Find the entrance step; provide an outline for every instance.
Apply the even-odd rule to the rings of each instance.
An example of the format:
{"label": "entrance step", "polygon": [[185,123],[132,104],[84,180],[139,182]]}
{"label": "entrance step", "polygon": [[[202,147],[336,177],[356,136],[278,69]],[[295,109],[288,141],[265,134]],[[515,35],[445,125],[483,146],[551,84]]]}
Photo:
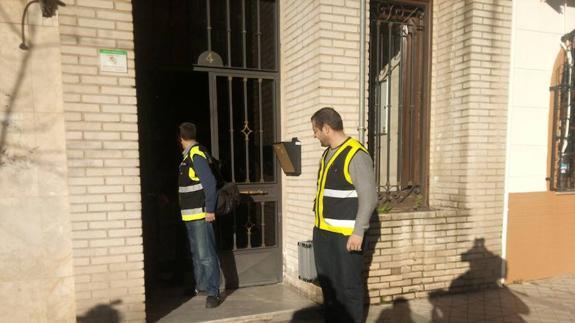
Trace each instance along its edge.
{"label": "entrance step", "polygon": [[227,291],[223,302],[219,307],[211,309],[205,309],[205,296],[196,296],[183,303],[162,317],[152,321],[164,323],[205,322],[231,322],[236,323],[259,322],[323,322],[319,306],[315,303],[297,293],[293,288],[280,284],[243,288],[232,291]]}

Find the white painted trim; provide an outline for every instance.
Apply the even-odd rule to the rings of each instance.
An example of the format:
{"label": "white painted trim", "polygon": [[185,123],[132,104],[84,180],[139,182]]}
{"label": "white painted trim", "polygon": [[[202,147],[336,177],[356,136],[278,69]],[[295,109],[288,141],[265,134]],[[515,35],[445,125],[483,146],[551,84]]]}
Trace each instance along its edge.
{"label": "white painted trim", "polygon": [[512,1],[511,33],[510,56],[508,88],[508,102],[506,138],[505,172],[504,180],[503,219],[502,224],[501,247],[501,257],[503,260],[501,263],[501,270],[502,274],[501,283],[505,283],[505,278],[507,275],[507,251],[506,253],[507,241],[508,218],[509,212],[509,192],[510,156],[511,146],[510,142],[511,138],[511,119],[510,117],[513,106],[513,89],[514,59],[516,40],[517,28],[516,24],[517,6],[517,1]]}

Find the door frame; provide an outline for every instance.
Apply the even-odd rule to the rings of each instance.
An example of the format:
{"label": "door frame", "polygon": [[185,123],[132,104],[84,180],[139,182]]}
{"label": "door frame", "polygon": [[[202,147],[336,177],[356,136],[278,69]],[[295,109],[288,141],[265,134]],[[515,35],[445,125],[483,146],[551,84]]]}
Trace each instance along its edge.
{"label": "door frame", "polygon": [[[219,146],[218,111],[217,88],[217,77],[232,77],[239,78],[243,77],[255,79],[260,78],[274,81],[274,100],[273,104],[274,110],[274,142],[280,141],[281,135],[281,121],[279,73],[257,70],[237,69],[218,67],[211,67],[195,65],[192,71],[208,73],[210,109],[211,149],[212,155],[219,160],[220,156]],[[242,285],[240,281],[239,287],[278,283],[283,280],[283,259],[282,208],[283,204],[281,168],[274,154],[275,164],[275,181],[259,184],[265,188],[267,187],[271,188],[270,196],[275,197],[276,205],[276,233],[277,241],[275,246],[266,248],[242,249],[233,250],[232,253],[235,257],[244,255],[251,254],[255,257],[271,249],[275,249],[269,254],[277,253],[278,259],[278,267],[275,273],[278,278],[277,281],[261,282],[261,283]],[[241,192],[242,183],[238,184]],[[238,263],[237,258],[234,262]]]}

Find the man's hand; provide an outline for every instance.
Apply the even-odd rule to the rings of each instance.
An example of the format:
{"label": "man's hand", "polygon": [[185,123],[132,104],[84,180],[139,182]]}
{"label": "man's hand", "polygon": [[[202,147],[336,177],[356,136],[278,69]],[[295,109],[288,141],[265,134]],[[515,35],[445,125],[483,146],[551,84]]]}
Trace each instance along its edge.
{"label": "man's hand", "polygon": [[206,213],[206,214],[205,218],[206,222],[213,222],[215,219],[215,213]]}
{"label": "man's hand", "polygon": [[348,239],[346,247],[348,252],[355,251],[361,251],[361,247],[363,239],[363,238],[364,237],[353,234],[348,238]]}

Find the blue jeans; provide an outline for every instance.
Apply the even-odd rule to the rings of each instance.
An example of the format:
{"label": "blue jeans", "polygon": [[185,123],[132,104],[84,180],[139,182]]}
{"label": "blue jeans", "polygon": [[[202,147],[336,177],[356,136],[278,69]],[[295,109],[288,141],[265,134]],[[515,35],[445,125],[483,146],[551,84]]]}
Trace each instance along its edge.
{"label": "blue jeans", "polygon": [[194,273],[196,284],[196,289],[200,291],[206,291],[208,296],[215,296],[219,295],[220,274],[219,269],[219,262],[216,251],[216,247],[214,231],[211,223],[205,221],[205,219],[199,219],[201,220],[185,221],[194,269]]}

